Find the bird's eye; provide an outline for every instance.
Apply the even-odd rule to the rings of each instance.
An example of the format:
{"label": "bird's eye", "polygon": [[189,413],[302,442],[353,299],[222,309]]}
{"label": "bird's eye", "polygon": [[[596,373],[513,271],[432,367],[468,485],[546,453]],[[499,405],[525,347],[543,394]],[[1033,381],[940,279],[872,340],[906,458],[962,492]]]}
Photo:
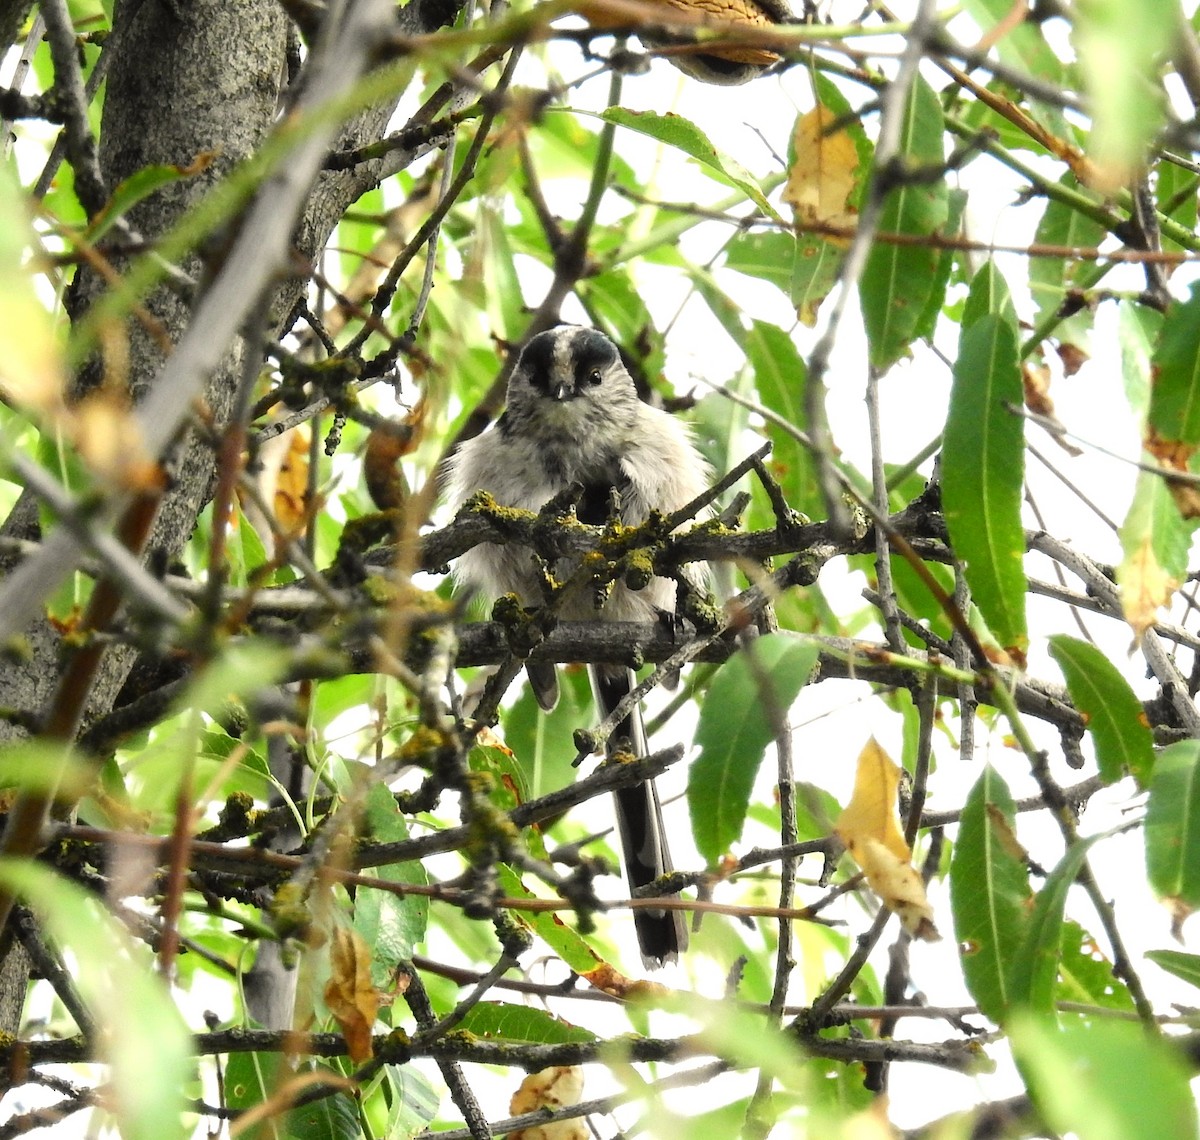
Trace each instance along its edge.
{"label": "bird's eye", "polygon": [[600,369],[592,369],[587,376],[587,381],[590,385],[595,386],[600,385],[602,381],[602,375]]}

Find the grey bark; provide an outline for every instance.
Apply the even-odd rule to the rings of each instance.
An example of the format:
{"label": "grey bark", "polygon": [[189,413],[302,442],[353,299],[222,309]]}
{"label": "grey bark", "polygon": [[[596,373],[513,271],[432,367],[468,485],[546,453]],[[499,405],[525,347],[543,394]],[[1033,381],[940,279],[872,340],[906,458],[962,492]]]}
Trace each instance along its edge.
{"label": "grey bark", "polygon": [[15,42],[33,6],[33,0],[0,0],[0,57],[4,54]]}
{"label": "grey bark", "polygon": [[[163,188],[129,213],[131,227],[149,241],[169,230],[229,170],[261,145],[274,123],[284,71],[287,23],[275,0],[190,0],[182,5],[149,0],[118,0],[108,51],[112,51],[99,148],[102,173],[110,188],[149,163],[188,164],[207,151],[214,159],[205,171]],[[171,467],[172,485],[155,522],[150,547],[171,556],[185,544],[210,491],[215,461],[208,445],[191,437],[176,449]],[[299,253],[314,258],[345,209],[382,176],[412,160],[411,153],[371,167],[322,176],[295,231]],[[59,670],[59,639],[47,621],[25,630],[26,663],[0,670],[0,706],[39,714],[51,699]],[[121,378],[139,401],[152,391],[166,356],[155,340],[133,321],[124,328],[128,351]],[[208,379],[205,398],[218,426],[227,422],[242,366],[240,338],[234,337]],[[130,652],[109,652],[91,693],[84,725],[111,709],[134,659]],[[145,303],[175,344],[188,327],[194,297],[163,285]],[[17,1032],[28,972],[11,960],[0,964],[0,1031]],[[341,131],[338,147],[358,146],[379,137],[395,107],[393,103],[367,109]],[[26,496],[3,524],[6,537],[38,537],[36,505]],[[72,290],[69,306],[74,319],[85,313],[103,289],[94,277],[82,273]],[[299,278],[283,283],[269,310],[278,321],[290,311],[306,284]],[[407,30],[433,30],[454,12],[426,6],[427,18],[414,5]],[[80,391],[112,379],[97,360],[76,378]],[[25,729],[0,718],[0,743],[20,738]],[[182,267],[195,278],[203,272],[195,257]],[[0,575],[13,570],[13,563],[0,561]]]}
{"label": "grey bark", "polygon": [[[150,240],[170,229],[225,173],[259,146],[270,129],[275,112],[285,44],[285,19],[274,0],[247,0],[231,5],[219,0],[195,0],[180,6],[149,0],[120,0],[115,10],[110,65],[99,148],[102,171],[110,188],[150,163],[189,164],[203,151],[216,152],[210,168],[195,177],[171,184],[130,211],[133,228]],[[193,438],[179,451],[173,472],[174,481],[155,522],[151,546],[175,554],[188,539],[212,479],[212,450]],[[39,623],[26,632],[29,657],[26,667],[0,670],[0,705],[39,713],[53,695],[59,668],[59,641],[49,623]],[[131,321],[124,329],[128,347],[126,383],[137,399],[149,390],[165,354],[142,327]],[[89,700],[88,720],[110,709],[133,659],[130,652],[108,653]],[[218,423],[227,420],[241,361],[236,343],[207,386],[207,398]],[[187,325],[191,301],[162,286],[145,303],[175,343]],[[27,981],[20,969],[0,968],[0,1009],[6,1017],[19,1010]],[[93,274],[81,273],[71,292],[72,316],[82,315],[103,289]],[[4,524],[4,534],[26,537],[36,534],[36,512],[27,496]],[[87,389],[100,381],[103,367],[98,361],[84,370],[78,385]],[[0,741],[20,736],[24,730],[0,720]],[[16,1032],[19,1024],[4,1020],[0,1030]],[[185,267],[196,273],[198,262]]]}

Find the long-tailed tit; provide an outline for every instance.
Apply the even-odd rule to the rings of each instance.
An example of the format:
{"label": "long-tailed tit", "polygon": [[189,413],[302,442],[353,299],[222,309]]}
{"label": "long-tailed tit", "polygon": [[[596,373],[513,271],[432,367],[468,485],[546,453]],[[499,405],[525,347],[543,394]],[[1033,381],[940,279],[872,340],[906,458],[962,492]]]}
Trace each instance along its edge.
{"label": "long-tailed tit", "polygon": [[[582,488],[577,511],[580,521],[601,526],[615,503],[622,523],[640,525],[654,510],[668,515],[690,502],[708,486],[709,469],[682,421],[641,401],[613,342],[595,329],[566,326],[533,336],[523,351],[508,383],[506,412],[488,430],[463,444],[450,461],[446,479],[448,503],[456,509],[477,491],[487,491],[499,505],[535,511],[575,485]],[[579,581],[577,558],[553,567],[556,580],[578,582],[556,601],[558,616],[566,620],[650,621],[675,611],[676,583],[657,576],[639,591],[618,580],[599,601],[591,583]],[[615,794],[617,822],[630,889],[635,891],[672,870],[657,793],[653,781]],[[459,584],[492,599],[512,592],[526,607],[544,604],[540,572],[529,550],[516,545],[481,544],[462,556],[454,570]],[[687,942],[686,926],[679,911],[636,909],[633,917],[643,959],[652,966],[674,958]],[[624,666],[589,666],[593,690],[602,716],[611,711],[636,682],[633,671]],[[636,707],[610,739],[610,754],[619,739],[638,756],[647,750],[640,710]],[[541,707],[552,708],[558,696],[553,666],[531,664],[528,672]],[[690,583],[702,590],[707,582],[707,567],[685,567]]]}

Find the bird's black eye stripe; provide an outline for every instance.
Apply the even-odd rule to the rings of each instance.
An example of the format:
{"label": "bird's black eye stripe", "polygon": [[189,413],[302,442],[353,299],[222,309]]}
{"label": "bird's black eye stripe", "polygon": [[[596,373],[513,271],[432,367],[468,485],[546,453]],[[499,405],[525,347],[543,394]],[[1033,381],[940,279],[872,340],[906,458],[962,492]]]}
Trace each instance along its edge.
{"label": "bird's black eye stripe", "polygon": [[548,390],[550,377],[553,369],[554,333],[542,333],[532,339],[523,351],[517,367],[523,369],[531,386],[542,391]]}
{"label": "bird's black eye stripe", "polygon": [[596,386],[601,384],[606,371],[619,361],[619,355],[615,346],[607,337],[595,330],[584,330],[573,343],[572,350],[574,373],[577,388],[581,388],[585,385]]}

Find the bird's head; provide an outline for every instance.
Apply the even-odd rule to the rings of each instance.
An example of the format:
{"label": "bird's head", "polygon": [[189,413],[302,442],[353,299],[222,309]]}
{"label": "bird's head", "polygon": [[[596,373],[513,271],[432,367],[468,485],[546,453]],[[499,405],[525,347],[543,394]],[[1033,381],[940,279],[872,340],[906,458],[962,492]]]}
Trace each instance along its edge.
{"label": "bird's head", "polygon": [[535,335],[525,346],[511,376],[507,392],[508,415],[517,421],[544,424],[583,440],[585,432],[605,430],[633,421],[638,401],[635,385],[612,341],[598,330],[575,326],[564,326]]}

